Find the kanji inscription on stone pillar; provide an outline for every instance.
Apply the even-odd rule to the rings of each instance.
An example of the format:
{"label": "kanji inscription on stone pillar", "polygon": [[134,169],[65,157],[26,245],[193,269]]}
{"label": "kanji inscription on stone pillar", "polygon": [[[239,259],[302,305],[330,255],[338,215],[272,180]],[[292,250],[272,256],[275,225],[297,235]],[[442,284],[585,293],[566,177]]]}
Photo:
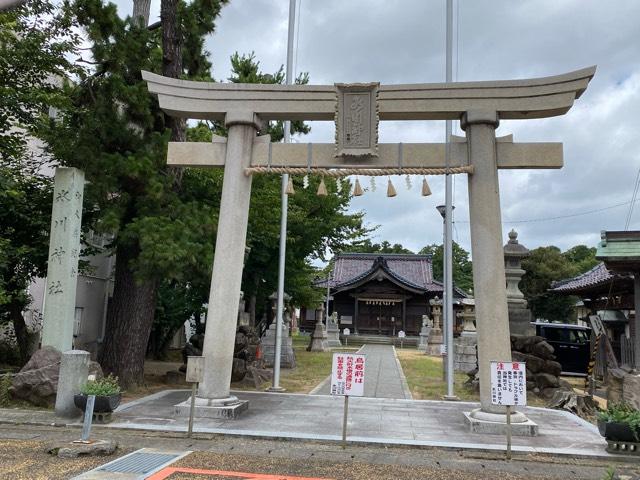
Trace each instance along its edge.
{"label": "kanji inscription on stone pillar", "polygon": [[46,283],[42,340],[42,345],[52,346],[63,352],[72,349],[73,330],[80,245],[80,238],[84,181],[84,172],[75,168],[57,167],[55,175],[47,277]]}

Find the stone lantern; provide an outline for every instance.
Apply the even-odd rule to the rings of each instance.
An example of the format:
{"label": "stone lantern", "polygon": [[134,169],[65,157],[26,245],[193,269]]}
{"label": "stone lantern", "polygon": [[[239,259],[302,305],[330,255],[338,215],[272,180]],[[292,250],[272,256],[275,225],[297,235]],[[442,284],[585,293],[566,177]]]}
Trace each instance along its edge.
{"label": "stone lantern", "polygon": [[521,267],[522,259],[527,257],[530,253],[528,249],[519,243],[517,239],[518,235],[516,231],[512,229],[508,234],[509,240],[504,247],[504,256],[509,323],[510,333],[513,335],[533,335],[533,330],[530,324],[531,320],[531,312],[527,307],[527,303],[522,292],[520,291],[519,286],[521,279],[525,272]]}

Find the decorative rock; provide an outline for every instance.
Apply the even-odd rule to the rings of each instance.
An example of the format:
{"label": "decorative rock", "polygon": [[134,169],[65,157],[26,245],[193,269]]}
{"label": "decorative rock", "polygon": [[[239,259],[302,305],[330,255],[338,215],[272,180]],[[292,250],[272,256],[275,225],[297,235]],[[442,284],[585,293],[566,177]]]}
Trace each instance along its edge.
{"label": "decorative rock", "polygon": [[559,381],[557,377],[547,373],[538,373],[534,375],[534,380],[538,387],[543,390],[548,387],[559,387]]}
{"label": "decorative rock", "polygon": [[562,371],[562,367],[560,363],[556,361],[551,360],[547,360],[544,362],[544,366],[543,371],[547,373],[551,374],[555,376],[560,376],[560,375]]}
{"label": "decorative rock", "polygon": [[68,443],[47,447],[47,453],[63,458],[76,458],[80,456],[105,456],[113,454],[117,448],[117,442],[110,440],[98,440],[89,444],[79,443]]}
{"label": "decorative rock", "polygon": [[554,351],[553,347],[545,341],[535,344],[531,349],[531,353],[546,360],[554,360],[555,356],[553,355]]}
{"label": "decorative rock", "polygon": [[185,379],[185,374],[177,370],[171,370],[166,372],[164,382],[171,385],[179,384],[183,383]]}
{"label": "decorative rock", "polygon": [[628,404],[637,409],[640,408],[640,376],[633,374],[626,374],[623,379],[623,398],[624,402]]}
{"label": "decorative rock", "polygon": [[15,375],[10,392],[13,397],[19,399],[26,400],[33,404],[38,406],[49,407],[54,405],[55,401],[61,357],[61,352],[53,347],[46,346],[41,349],[36,351],[24,367]]}
{"label": "decorative rock", "polygon": [[[10,392],[13,397],[28,401],[36,406],[50,407],[55,404],[59,373],[62,354],[55,347],[46,346],[35,352],[25,366],[14,377]],[[93,375],[98,379],[103,377],[102,369],[97,362],[89,361],[88,374]]]}
{"label": "decorative rock", "polygon": [[530,347],[538,343],[545,341],[544,337],[536,336],[520,336],[512,335],[511,337],[512,349],[521,352],[530,352]]}

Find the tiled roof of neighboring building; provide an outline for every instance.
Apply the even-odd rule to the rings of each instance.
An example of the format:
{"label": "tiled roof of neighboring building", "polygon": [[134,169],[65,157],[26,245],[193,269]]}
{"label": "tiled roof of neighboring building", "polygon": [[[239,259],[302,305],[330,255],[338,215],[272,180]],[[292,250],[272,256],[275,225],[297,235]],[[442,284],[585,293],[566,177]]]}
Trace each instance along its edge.
{"label": "tiled roof of neighboring building", "polygon": [[561,280],[553,283],[550,291],[557,292],[576,292],[596,287],[605,284],[613,279],[622,278],[626,276],[610,272],[606,267],[604,263],[600,263],[590,270],[573,278]]}

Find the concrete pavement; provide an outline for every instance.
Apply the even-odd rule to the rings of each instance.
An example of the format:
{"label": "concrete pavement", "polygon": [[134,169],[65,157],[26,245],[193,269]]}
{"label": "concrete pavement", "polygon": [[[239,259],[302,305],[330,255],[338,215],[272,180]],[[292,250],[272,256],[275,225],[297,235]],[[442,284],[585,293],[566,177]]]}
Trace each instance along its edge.
{"label": "concrete pavement", "polygon": [[[477,407],[478,403],[462,402],[424,401],[354,397],[350,403],[348,430],[348,441],[361,444],[399,445],[471,450],[489,452],[504,451],[506,439],[499,435],[470,433],[464,422],[463,413]],[[195,432],[222,434],[257,438],[314,440],[334,442],[340,440],[343,402],[341,397],[234,391],[238,397],[250,402],[249,410],[237,420],[197,418],[195,424]],[[526,406],[523,412],[540,426],[540,435],[536,437],[513,437],[514,453],[538,453],[590,458],[613,459],[622,457],[605,452],[605,442],[595,426],[567,412]],[[186,390],[168,390],[122,405],[116,412],[114,422],[100,428],[117,428],[185,433],[188,419],[174,414],[176,404],[186,400],[191,393]],[[2,410],[0,416],[0,421],[33,422],[33,412]],[[52,415],[42,421],[51,423]]]}
{"label": "concrete pavement", "polygon": [[[366,379],[364,383],[364,392],[366,397],[375,398],[381,398],[412,399],[412,397],[394,347],[390,345],[383,345],[369,344],[363,346],[358,352],[366,355]],[[327,377],[324,381],[315,388],[311,393],[313,395],[330,395],[330,377]]]}

